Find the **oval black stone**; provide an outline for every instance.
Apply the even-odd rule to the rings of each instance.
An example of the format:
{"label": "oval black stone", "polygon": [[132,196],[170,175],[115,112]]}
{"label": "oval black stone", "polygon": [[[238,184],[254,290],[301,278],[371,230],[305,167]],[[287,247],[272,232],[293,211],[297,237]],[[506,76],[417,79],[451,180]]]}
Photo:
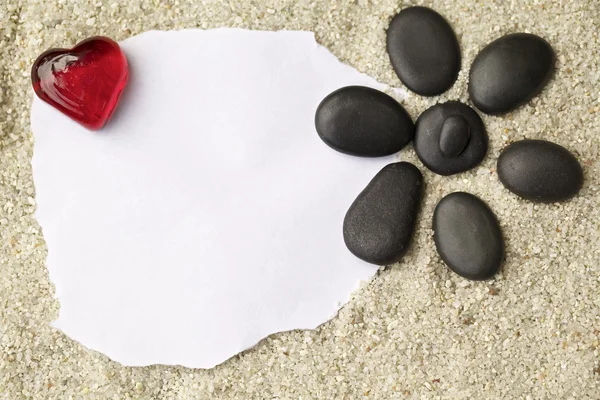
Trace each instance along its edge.
{"label": "oval black stone", "polygon": [[454,101],[435,105],[423,112],[416,122],[415,130],[414,145],[416,153],[425,166],[434,172],[441,175],[451,175],[468,170],[478,165],[486,155],[488,147],[488,137],[483,122],[479,116],[473,109],[462,103]]}
{"label": "oval black stone", "polygon": [[420,95],[431,96],[441,94],[450,88],[457,78],[461,65],[461,59],[459,43],[452,28],[442,16],[433,10],[425,7],[410,7],[403,10],[392,19],[387,31],[387,50],[393,67],[400,80],[411,90]]}
{"label": "oval black stone", "polygon": [[471,99],[478,109],[488,114],[501,114],[512,110],[531,99],[542,90],[551,77],[554,69],[555,57],[553,49],[549,43],[536,35],[521,33],[517,33],[502,37],[489,44],[476,57],[471,67],[469,84],[468,86]]}
{"label": "oval black stone", "polygon": [[323,99],[316,111],[315,120],[316,130],[320,137],[327,145],[340,152],[357,156],[372,157],[384,156],[396,153],[409,143],[413,136],[414,130],[414,125],[410,117],[403,107],[391,97],[384,93],[368,87],[358,86],[348,86],[336,90]]}
{"label": "oval black stone", "polygon": [[358,196],[349,209],[344,219],[343,230],[344,241],[349,250],[357,257],[367,262],[379,265],[388,265],[399,261],[406,253],[412,238],[422,193],[423,182],[421,172],[412,164],[405,162],[401,162],[387,165],[378,173]]}
{"label": "oval black stone", "polygon": [[440,135],[439,146],[443,155],[447,157],[455,157],[462,153],[469,141],[470,137],[470,127],[466,119],[460,115],[452,115],[444,120]]}
{"label": "oval black stone", "polygon": [[461,192],[456,192],[448,195],[439,202],[434,212],[433,219],[434,240],[438,253],[451,270],[463,277],[473,280],[483,280],[491,278],[499,269],[504,257],[504,240],[496,216],[484,202],[472,194]]}
{"label": "oval black stone", "polygon": [[511,191],[521,197],[533,201],[549,203],[567,200],[576,195],[583,185],[583,170],[576,158],[565,148],[557,144],[542,140],[521,140],[510,145],[502,151],[498,159],[497,166],[498,176],[503,185]]}

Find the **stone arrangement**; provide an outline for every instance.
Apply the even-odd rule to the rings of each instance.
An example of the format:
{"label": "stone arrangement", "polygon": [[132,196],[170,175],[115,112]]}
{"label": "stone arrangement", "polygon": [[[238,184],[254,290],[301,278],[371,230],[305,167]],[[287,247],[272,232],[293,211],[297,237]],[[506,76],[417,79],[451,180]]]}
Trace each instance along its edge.
{"label": "stone arrangement", "polygon": [[[330,147],[345,154],[364,157],[381,157],[397,153],[414,139],[414,149],[422,164],[435,173],[446,176],[468,171],[482,162],[488,151],[488,135],[482,119],[474,109],[458,101],[437,104],[422,113],[414,124],[410,115],[396,100],[384,93],[368,87],[348,86],[336,90],[323,99],[315,113],[315,126],[319,137]],[[40,55],[32,67],[32,84],[37,96],[92,131],[102,128],[113,114],[128,79],[128,62],[117,43],[105,37],[92,37],[69,49],[51,49]],[[423,176],[416,166],[405,162],[388,165],[378,173],[354,202],[346,214],[343,227],[343,236],[348,249],[356,256],[372,264],[385,265],[400,261],[408,250],[415,226],[423,189]],[[479,111],[491,115],[499,115],[514,110],[541,92],[553,74],[556,57],[550,43],[534,34],[514,33],[495,40],[480,51],[470,67],[468,90],[471,102]],[[461,68],[460,45],[451,26],[440,14],[429,8],[417,6],[404,9],[391,19],[386,38],[386,47],[393,69],[407,88],[422,96],[436,96],[448,90],[455,83]],[[504,255],[504,244],[498,221],[488,206],[472,194],[456,192],[440,200],[433,217],[434,240],[440,257],[456,273],[469,279],[479,280],[491,278],[500,268]],[[583,170],[576,158],[565,148],[544,140],[522,140],[509,145],[501,154],[497,162],[498,178],[507,189],[526,200],[549,203],[568,200],[577,194],[583,185]],[[91,72],[96,79],[88,79]]]}
{"label": "stone arrangement", "polygon": [[[339,89],[327,96],[318,107],[315,119],[316,129],[322,140],[335,150],[357,156],[376,157],[397,153],[414,138],[415,152],[425,167],[437,174],[447,176],[475,168],[485,157],[488,147],[488,137],[483,121],[474,109],[458,101],[436,104],[421,114],[414,125],[404,108],[389,96],[374,89],[354,86]],[[346,245],[354,255],[372,264],[387,265],[399,261],[407,252],[415,227],[424,185],[422,175],[415,165],[405,162],[385,166],[358,196],[344,217],[343,234]],[[517,33],[499,38],[480,51],[470,68],[469,91],[470,99],[478,110],[489,115],[498,115],[515,109],[540,93],[554,72],[555,54],[550,44],[535,34]],[[411,7],[403,10],[393,18],[387,32],[387,49],[393,69],[406,87],[419,95],[432,96],[443,93],[453,85],[461,68],[460,47],[453,29],[440,14],[426,7]],[[463,277],[473,280],[491,279],[499,270],[505,255],[504,239],[496,216],[484,201],[469,193],[454,192],[440,200],[433,214],[434,241],[439,255],[451,270]],[[541,140],[520,140],[503,150],[497,162],[498,177],[507,189],[526,200],[549,203],[567,200],[576,195],[583,185],[583,171],[577,159],[566,149],[556,144]]]}

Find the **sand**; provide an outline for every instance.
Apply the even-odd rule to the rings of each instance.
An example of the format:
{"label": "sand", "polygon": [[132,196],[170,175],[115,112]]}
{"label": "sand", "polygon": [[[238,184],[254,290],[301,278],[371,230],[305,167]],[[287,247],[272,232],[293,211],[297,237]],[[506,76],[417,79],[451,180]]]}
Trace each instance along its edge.
{"label": "sand", "polygon": [[[348,2],[260,1],[221,3],[215,0],[196,1],[2,0],[0,12],[0,399],[429,399],[600,399],[600,245],[599,210],[600,84],[599,7],[597,1],[445,0],[410,2],[357,0]],[[319,41],[339,58],[385,83],[400,86],[385,53],[385,28],[395,11],[409,4],[428,4],[446,16],[457,32],[462,47],[463,69],[454,87],[442,96],[428,99],[412,94],[403,103],[413,117],[437,102],[452,99],[467,101],[467,69],[479,49],[502,34],[520,31],[536,33],[548,39],[558,54],[557,73],[542,94],[521,108],[503,117],[484,117],[490,138],[490,152],[480,167],[452,177],[439,177],[424,169],[409,147],[400,156],[416,164],[425,172],[426,192],[411,252],[399,264],[383,269],[373,281],[363,286],[333,320],[314,331],[294,331],[271,336],[252,349],[209,371],[163,366],[129,369],[85,348],[48,326],[60,310],[45,265],[47,249],[34,217],[35,197],[30,164],[33,143],[29,124],[30,90],[29,67],[37,55],[48,47],[69,46],[86,37],[103,34],[119,40],[152,29],[231,26],[273,30],[282,29],[314,30]],[[443,195],[460,189],[484,198],[499,217],[508,247],[503,271],[492,281],[473,283],[450,273],[435,251],[430,227],[433,208]],[[564,145],[576,155],[585,169],[585,184],[579,195],[567,203],[545,205],[522,201],[501,186],[495,168],[500,149],[521,138],[543,138]]]}

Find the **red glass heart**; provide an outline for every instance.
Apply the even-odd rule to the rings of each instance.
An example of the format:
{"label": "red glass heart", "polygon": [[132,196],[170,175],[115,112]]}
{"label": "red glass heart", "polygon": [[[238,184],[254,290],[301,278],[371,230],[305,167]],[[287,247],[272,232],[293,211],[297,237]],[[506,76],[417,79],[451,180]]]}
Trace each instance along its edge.
{"label": "red glass heart", "polygon": [[63,113],[89,129],[94,130],[100,129],[111,117],[119,101],[122,92],[128,80],[128,61],[117,43],[107,37],[92,37],[81,42],[72,49],[50,49],[38,57],[32,68],[32,82],[34,90],[39,97]]}

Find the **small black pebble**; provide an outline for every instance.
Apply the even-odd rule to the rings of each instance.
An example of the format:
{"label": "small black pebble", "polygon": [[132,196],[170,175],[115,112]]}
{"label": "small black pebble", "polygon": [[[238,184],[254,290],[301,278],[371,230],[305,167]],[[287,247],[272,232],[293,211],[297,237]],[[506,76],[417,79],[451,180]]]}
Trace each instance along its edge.
{"label": "small black pebble", "polygon": [[425,166],[434,172],[441,175],[451,175],[468,170],[478,165],[486,155],[488,147],[488,137],[482,120],[474,110],[466,105],[456,101],[436,105],[423,112],[416,122],[414,144],[416,153]]}
{"label": "small black pebble", "polygon": [[460,115],[452,115],[444,120],[440,135],[439,146],[443,155],[447,157],[455,157],[461,154],[468,144],[470,137],[470,127],[466,119]]}
{"label": "small black pebble", "polygon": [[376,265],[388,265],[399,261],[406,253],[412,238],[423,189],[422,173],[414,165],[406,162],[400,162],[387,165],[378,173],[358,196],[349,209],[345,217],[343,227],[343,234],[346,245],[351,252],[360,259]]}
{"label": "small black pebble", "polygon": [[543,39],[535,35],[522,33],[516,33],[499,38],[484,48],[476,57],[471,68],[468,88],[471,99],[477,108],[487,114],[501,114],[512,110],[536,96],[544,87],[551,77],[554,69],[555,56],[551,45]]}
{"label": "small black pebble", "polygon": [[457,78],[461,65],[460,47],[453,29],[443,17],[432,9],[424,7],[410,7],[403,10],[393,18],[387,31],[387,50],[393,67],[400,80],[411,90],[418,94],[426,96],[433,96],[443,93],[451,87]]}
{"label": "small black pebble", "polygon": [[498,159],[497,168],[499,178],[505,187],[522,198],[534,201],[547,203],[563,201],[571,198],[576,195],[583,185],[583,170],[576,158],[565,148],[552,142],[541,140],[521,140],[510,145],[502,151]]}
{"label": "small black pebble", "polygon": [[328,95],[318,106],[315,117],[316,130],[320,137],[327,145],[340,152],[356,156],[375,157],[390,155],[399,151],[411,141],[414,133],[414,125],[410,117],[403,107],[391,97],[384,93],[368,87],[358,86],[348,86],[337,90]]}
{"label": "small black pebble", "polygon": [[434,241],[439,254],[448,267],[460,276],[473,280],[485,280],[491,278],[498,272],[504,256],[504,242],[498,222],[494,214],[484,202],[472,194],[461,192],[455,192],[444,197],[437,205],[433,217]]}

